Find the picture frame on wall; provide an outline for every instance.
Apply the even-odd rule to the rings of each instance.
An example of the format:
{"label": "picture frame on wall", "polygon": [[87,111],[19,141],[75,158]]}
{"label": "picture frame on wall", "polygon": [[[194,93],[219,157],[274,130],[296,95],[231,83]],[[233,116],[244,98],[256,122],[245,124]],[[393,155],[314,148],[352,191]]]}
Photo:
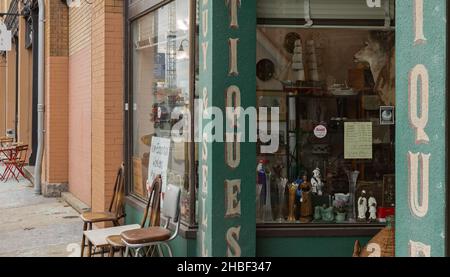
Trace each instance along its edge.
{"label": "picture frame on wall", "polygon": [[391,106],[381,106],[380,109],[380,125],[394,125],[395,123],[395,107]]}
{"label": "picture frame on wall", "polygon": [[[257,91],[257,103],[258,115],[259,113],[259,108],[265,108],[263,107],[269,108],[267,117],[268,116],[267,120],[271,121],[270,114],[270,108],[278,107],[280,112],[279,117],[279,121],[286,121],[287,106],[286,99],[286,95],[281,91]],[[266,120],[260,114],[259,116],[259,120]]]}

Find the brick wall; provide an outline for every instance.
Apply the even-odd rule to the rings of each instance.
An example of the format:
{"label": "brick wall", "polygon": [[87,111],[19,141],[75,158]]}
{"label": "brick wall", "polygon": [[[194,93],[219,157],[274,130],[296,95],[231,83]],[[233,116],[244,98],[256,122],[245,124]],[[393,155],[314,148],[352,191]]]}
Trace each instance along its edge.
{"label": "brick wall", "polygon": [[44,185],[51,184],[67,184],[68,180],[68,76],[68,9],[64,2],[58,1],[52,1],[46,7],[46,56],[45,89],[46,93],[45,150],[45,164]]}
{"label": "brick wall", "polygon": [[93,2],[92,29],[92,75],[93,79],[92,88],[92,158],[92,210],[102,210],[108,207],[111,198],[116,171],[123,159],[123,42],[123,0],[99,0]]}
{"label": "brick wall", "polygon": [[73,8],[69,10],[69,109],[69,191],[76,197],[91,207],[91,152],[92,136],[91,123],[92,119],[91,98],[92,81],[91,60],[91,5],[83,1],[81,7]]}

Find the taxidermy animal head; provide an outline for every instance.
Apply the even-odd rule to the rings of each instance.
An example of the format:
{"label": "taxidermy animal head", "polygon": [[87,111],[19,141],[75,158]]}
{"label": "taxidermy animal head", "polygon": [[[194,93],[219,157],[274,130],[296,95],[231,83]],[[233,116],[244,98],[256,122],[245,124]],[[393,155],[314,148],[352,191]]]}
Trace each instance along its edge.
{"label": "taxidermy animal head", "polygon": [[369,64],[373,77],[376,83],[375,88],[379,95],[384,105],[391,106],[389,105],[395,106],[395,36],[393,32],[379,31],[372,31],[364,45],[354,56],[355,62],[360,63],[365,63]]}

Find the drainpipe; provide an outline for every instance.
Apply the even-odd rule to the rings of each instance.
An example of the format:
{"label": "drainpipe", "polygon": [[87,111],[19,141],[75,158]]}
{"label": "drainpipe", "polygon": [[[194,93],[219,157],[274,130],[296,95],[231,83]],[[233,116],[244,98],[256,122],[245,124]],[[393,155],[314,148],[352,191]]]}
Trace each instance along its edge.
{"label": "drainpipe", "polygon": [[43,156],[44,140],[44,120],[45,106],[44,83],[44,59],[45,53],[44,49],[45,45],[44,43],[45,31],[45,7],[44,0],[38,0],[39,13],[38,26],[38,69],[38,132],[37,130],[38,138],[38,147],[36,159],[34,186],[35,186],[35,194],[41,194],[41,177]]}

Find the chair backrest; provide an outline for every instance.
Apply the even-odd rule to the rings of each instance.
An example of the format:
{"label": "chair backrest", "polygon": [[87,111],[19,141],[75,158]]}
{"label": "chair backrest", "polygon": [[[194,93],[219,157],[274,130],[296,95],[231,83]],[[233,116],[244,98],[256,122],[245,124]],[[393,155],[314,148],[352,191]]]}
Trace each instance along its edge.
{"label": "chair backrest", "polygon": [[16,160],[20,163],[25,163],[27,158],[27,154],[29,146],[27,145],[19,145],[21,146],[17,146],[15,152],[16,150]]}
{"label": "chair backrest", "polygon": [[149,227],[160,226],[160,210],[162,183],[162,178],[159,174],[153,181],[151,187],[144,215],[141,224],[141,228],[145,228],[147,223],[147,219],[149,219]]}
{"label": "chair backrest", "polygon": [[115,182],[112,200],[111,200],[109,208],[109,212],[115,213],[115,214],[117,218],[121,218],[124,214],[124,209],[125,187],[125,166],[123,162],[118,171]]}
{"label": "chair backrest", "polygon": [[4,137],[0,138],[0,146],[3,147],[7,145],[5,144],[12,143],[14,142],[14,139],[12,138],[7,137]]}
{"label": "chair backrest", "polygon": [[170,220],[176,223],[179,222],[180,212],[180,206],[181,188],[177,186],[172,185],[168,185],[168,186],[167,190],[165,194],[163,208],[162,212],[163,216],[167,218],[169,222]]}

